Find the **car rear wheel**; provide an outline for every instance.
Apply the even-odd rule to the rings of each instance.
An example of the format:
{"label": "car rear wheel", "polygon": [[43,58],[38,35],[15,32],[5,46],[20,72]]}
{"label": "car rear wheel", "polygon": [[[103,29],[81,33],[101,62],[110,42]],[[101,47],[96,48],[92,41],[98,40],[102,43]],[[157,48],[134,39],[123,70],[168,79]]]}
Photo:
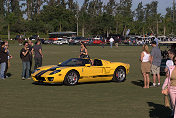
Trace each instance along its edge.
{"label": "car rear wheel", "polygon": [[70,86],[76,85],[78,83],[79,77],[78,73],[76,71],[72,70],[70,71],[66,74],[66,75],[64,79],[64,84]]}
{"label": "car rear wheel", "polygon": [[115,71],[114,72],[113,79],[112,80],[116,82],[121,82],[125,81],[126,77],[126,72],[124,67],[117,67]]}

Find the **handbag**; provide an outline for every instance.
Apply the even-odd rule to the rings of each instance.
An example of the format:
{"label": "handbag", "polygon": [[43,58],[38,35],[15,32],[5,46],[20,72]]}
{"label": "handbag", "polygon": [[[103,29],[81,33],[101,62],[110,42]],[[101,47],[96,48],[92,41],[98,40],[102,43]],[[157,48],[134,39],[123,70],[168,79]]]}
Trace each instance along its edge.
{"label": "handbag", "polygon": [[169,96],[168,95],[164,95],[164,103],[165,107],[170,107],[170,103]]}

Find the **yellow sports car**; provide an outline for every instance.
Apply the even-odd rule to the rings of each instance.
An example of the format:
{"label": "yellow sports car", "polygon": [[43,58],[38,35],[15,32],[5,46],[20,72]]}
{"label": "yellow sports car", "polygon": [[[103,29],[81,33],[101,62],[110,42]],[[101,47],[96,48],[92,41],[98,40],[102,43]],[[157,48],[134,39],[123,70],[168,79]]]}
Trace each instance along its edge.
{"label": "yellow sports car", "polygon": [[112,62],[104,60],[98,59],[89,59],[75,58],[71,58],[71,59],[64,61],[64,62],[57,65],[45,66],[38,68],[35,70],[34,71],[31,75],[34,81],[34,82],[41,83],[63,83],[66,85],[74,85],[78,83],[87,82],[110,81],[110,80],[118,82],[123,82],[126,78],[126,74],[130,73],[129,72],[130,65],[128,64],[123,63],[119,62]]}

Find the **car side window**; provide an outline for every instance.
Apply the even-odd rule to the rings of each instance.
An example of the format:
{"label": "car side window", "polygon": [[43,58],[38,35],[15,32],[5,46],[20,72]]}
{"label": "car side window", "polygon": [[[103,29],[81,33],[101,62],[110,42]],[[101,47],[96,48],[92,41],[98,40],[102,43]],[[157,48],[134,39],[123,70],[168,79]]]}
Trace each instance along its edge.
{"label": "car side window", "polygon": [[102,66],[102,61],[98,59],[95,59],[94,62],[94,66]]}

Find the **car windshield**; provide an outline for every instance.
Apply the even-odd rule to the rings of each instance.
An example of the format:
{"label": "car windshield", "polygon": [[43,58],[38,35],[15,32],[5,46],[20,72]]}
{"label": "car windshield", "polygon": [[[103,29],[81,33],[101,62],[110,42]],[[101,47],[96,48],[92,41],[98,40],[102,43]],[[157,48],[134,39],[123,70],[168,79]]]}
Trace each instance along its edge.
{"label": "car windshield", "polygon": [[90,64],[91,63],[90,59],[86,59],[76,58],[72,58],[70,59],[65,61],[58,65],[59,66],[85,66],[85,64]]}

